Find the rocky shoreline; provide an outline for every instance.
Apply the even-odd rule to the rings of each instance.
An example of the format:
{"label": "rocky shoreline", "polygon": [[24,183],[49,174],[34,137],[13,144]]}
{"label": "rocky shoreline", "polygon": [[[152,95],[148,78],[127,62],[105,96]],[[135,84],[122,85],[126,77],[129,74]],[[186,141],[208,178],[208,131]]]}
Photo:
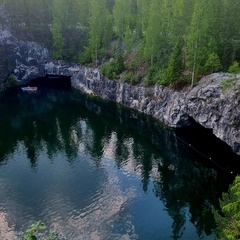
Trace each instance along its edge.
{"label": "rocky shoreline", "polygon": [[[78,71],[75,70],[71,75],[72,86],[77,89],[89,94],[93,94],[105,99],[119,103],[130,108],[135,109],[144,113],[152,116],[170,127],[177,128],[187,126],[193,123],[193,120],[206,128],[213,130],[213,134],[228,144],[232,148],[234,152],[240,155],[240,97],[239,90],[232,88],[223,92],[221,86],[221,82],[227,79],[228,75],[224,73],[216,73],[206,77],[202,78],[194,88],[181,91],[175,91],[171,88],[156,86],[151,88],[147,87],[134,86],[118,81],[109,80],[102,77],[97,69],[91,69],[80,67]],[[240,86],[240,81],[237,82]]]}
{"label": "rocky shoreline", "polygon": [[65,63],[61,61],[52,61],[48,50],[33,42],[22,42],[13,37],[7,30],[0,30],[0,45],[11,49],[9,56],[13,60],[13,74],[20,83],[25,83],[32,79],[50,74],[59,75],[70,76],[72,86],[80,91],[98,96],[104,99],[116,102],[128,107],[152,116],[169,126],[175,128],[183,127],[189,125],[194,121],[205,127],[213,130],[213,134],[228,144],[232,148],[234,152],[240,155],[240,95],[239,91],[240,79],[237,82],[237,87],[223,91],[221,87],[221,82],[226,80],[229,76],[225,73],[215,73],[201,79],[196,86],[191,89],[186,89],[179,91],[175,91],[171,88],[159,86],[150,87],[138,86],[133,86],[123,82],[107,79],[100,74],[99,70],[85,67],[78,64],[70,63]]}

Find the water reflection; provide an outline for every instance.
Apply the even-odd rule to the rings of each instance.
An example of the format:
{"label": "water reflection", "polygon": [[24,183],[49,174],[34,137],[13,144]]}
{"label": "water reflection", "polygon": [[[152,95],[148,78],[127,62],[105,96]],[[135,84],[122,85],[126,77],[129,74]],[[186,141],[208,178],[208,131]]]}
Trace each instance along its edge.
{"label": "water reflection", "polygon": [[215,226],[211,212],[211,206],[216,205],[221,192],[226,189],[232,178],[212,165],[205,166],[207,161],[180,143],[171,131],[163,128],[157,121],[138,113],[120,107],[113,104],[89,98],[74,91],[69,92],[53,91],[40,91],[35,95],[21,94],[1,99],[0,108],[1,115],[0,124],[0,213],[4,222],[8,221],[9,235],[14,227],[16,232],[20,232],[29,225],[29,221],[41,219],[69,239],[191,239],[206,238],[213,239]]}

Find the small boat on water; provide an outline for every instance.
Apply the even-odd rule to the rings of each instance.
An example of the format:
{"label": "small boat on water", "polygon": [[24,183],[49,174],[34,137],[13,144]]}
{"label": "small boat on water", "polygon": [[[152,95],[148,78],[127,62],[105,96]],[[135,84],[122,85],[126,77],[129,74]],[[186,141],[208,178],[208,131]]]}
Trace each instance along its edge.
{"label": "small boat on water", "polygon": [[23,87],[21,88],[23,92],[33,92],[37,91],[37,87],[36,86],[32,87],[28,86],[29,87]]}

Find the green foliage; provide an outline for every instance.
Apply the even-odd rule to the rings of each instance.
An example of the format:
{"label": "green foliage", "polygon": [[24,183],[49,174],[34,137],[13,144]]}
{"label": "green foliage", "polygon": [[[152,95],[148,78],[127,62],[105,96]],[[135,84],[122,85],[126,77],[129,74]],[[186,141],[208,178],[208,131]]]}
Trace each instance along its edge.
{"label": "green foliage", "polygon": [[83,24],[86,24],[86,20],[88,17],[86,13],[84,15],[83,9],[87,9],[88,5],[85,0],[77,1],[79,0],[52,0],[52,7],[51,5],[52,17],[51,29],[53,44],[53,56],[55,59],[74,60],[78,59],[78,51],[82,51],[84,46],[87,42],[88,36],[88,32],[87,27]]}
{"label": "green foliage", "polygon": [[146,86],[150,86],[155,84],[157,83],[156,80],[156,76],[158,72],[158,67],[154,66],[152,66],[148,68],[146,79],[145,84]]}
{"label": "green foliage", "polygon": [[161,2],[160,0],[152,0],[150,4],[149,13],[148,23],[145,34],[145,39],[144,56],[146,60],[150,60],[151,64],[152,65],[153,65],[155,60],[157,59],[160,54],[161,48],[161,43],[162,37],[161,30],[161,14],[159,14],[159,6]]}
{"label": "green foliage", "polygon": [[10,75],[8,78],[8,84],[11,88],[11,86],[16,86],[18,83],[16,77],[14,75]]}
{"label": "green foliage", "polygon": [[240,71],[239,63],[236,61],[235,60],[231,66],[230,66],[228,71],[233,74],[234,74],[235,78],[236,78],[237,75]]}
{"label": "green foliage", "polygon": [[112,19],[110,13],[108,9],[106,0],[91,0],[90,3],[90,8],[89,29],[89,48],[92,59],[92,61],[97,63],[99,56],[99,51],[105,49],[108,44],[109,44],[111,39],[112,39]]}
{"label": "green foliage", "polygon": [[125,70],[126,68],[123,61],[123,57],[121,55],[116,58],[118,59],[113,60],[102,65],[100,69],[101,73],[102,74],[108,78],[111,79],[118,79],[119,74]]}
{"label": "green foliage", "polygon": [[140,40],[143,36],[145,31],[146,31],[147,23],[148,19],[149,7],[151,1],[141,0],[136,0],[136,10],[137,8],[136,17],[136,31],[139,38]]}
{"label": "green foliage", "polygon": [[52,20],[51,10],[52,0],[27,0],[29,1],[23,0],[17,0],[19,1],[12,0],[8,0],[3,3],[4,7],[9,15],[4,14],[4,19],[7,20],[7,25],[15,35],[22,40],[33,41],[39,42],[47,45],[51,42],[51,34],[48,23],[49,25]]}
{"label": "green foliage", "polygon": [[[46,229],[46,225],[41,222],[42,221],[38,221],[36,222],[29,227],[26,231],[23,237],[22,236],[22,240],[39,240],[41,239],[37,237],[37,236],[40,230],[42,230]],[[48,237],[44,239],[41,240],[53,240],[57,239],[58,235],[58,234],[54,232],[50,232]]]}
{"label": "green foliage", "polygon": [[239,63],[236,61],[235,60],[231,66],[230,66],[228,71],[233,75],[231,76],[225,80],[224,79],[221,83],[221,87],[223,90],[224,91],[235,86],[236,84],[237,79],[237,75],[240,71]]}
{"label": "green foliage", "polygon": [[220,59],[219,58],[217,54],[213,53],[212,53],[208,55],[208,58],[205,65],[205,68],[207,72],[212,73],[218,71],[221,67]]}
{"label": "green foliage", "polygon": [[234,78],[228,78],[226,79],[221,82],[221,87],[223,91],[227,91],[226,90],[233,87],[234,85],[235,87],[236,82]]}
{"label": "green foliage", "polygon": [[143,59],[144,51],[144,45],[143,43],[139,43],[139,44],[135,52],[135,55],[133,57],[131,62],[131,66],[132,68],[137,70],[138,69],[144,64],[144,57]]}
{"label": "green foliage", "polygon": [[223,193],[222,198],[219,202],[220,202],[221,211],[219,213],[217,210],[213,210],[214,215],[217,225],[218,235],[219,239],[224,239],[229,240],[240,239],[240,176],[237,176],[234,181],[232,185],[230,185],[228,193]]}
{"label": "green foliage", "polygon": [[130,53],[133,47],[134,41],[134,35],[130,27],[128,26],[127,26],[124,38],[125,46],[126,44],[125,50],[126,48],[126,53]]}
{"label": "green foliage", "polygon": [[163,83],[170,84],[174,83],[179,80],[180,77],[183,69],[182,60],[182,52],[180,42],[180,40],[178,40],[174,48],[170,58],[169,63],[164,75],[163,82]]}
{"label": "green foliage", "polygon": [[129,73],[127,73],[123,75],[122,79],[123,81],[131,84],[134,85],[138,84],[140,81],[140,76],[137,74],[135,74],[131,72]]}
{"label": "green foliage", "polygon": [[146,79],[145,85],[148,86],[155,85],[153,84],[165,85],[165,86],[170,84],[167,77],[165,75],[165,71],[158,66],[153,66],[148,69]]}
{"label": "green foliage", "polygon": [[89,47],[85,47],[83,52],[81,55],[80,53],[78,59],[81,64],[87,65],[91,63],[92,63],[91,51],[90,51]]}
{"label": "green foliage", "polygon": [[156,81],[159,85],[167,86],[173,83],[176,83],[176,81],[175,81],[171,78],[166,76],[166,72],[165,71],[160,69],[157,73],[155,77]]}
{"label": "green foliage", "polygon": [[115,0],[115,2],[113,8],[114,29],[114,31],[118,37],[121,42],[124,38],[125,33],[126,35],[127,28],[132,28],[134,24],[134,18],[135,14],[134,9],[134,0],[122,1],[124,0]]}
{"label": "green foliage", "polygon": [[52,6],[52,10],[53,18],[52,26],[51,30],[53,38],[53,57],[56,59],[61,59],[63,58],[64,40],[62,32],[64,17],[63,10],[64,12],[64,1],[62,0],[53,0]]}
{"label": "green foliage", "polygon": [[[159,82],[166,84],[177,81],[180,70],[173,64],[179,62],[174,54],[176,39],[181,38],[181,53],[184,72],[190,72],[192,84],[201,75],[214,72],[220,69],[226,70],[233,61],[240,61],[240,30],[240,4],[235,0],[230,1],[224,0],[153,0],[149,1],[143,0],[43,0],[17,0],[8,0],[3,2],[9,13],[10,25],[17,37],[26,40],[35,40],[45,44],[51,49],[54,58],[80,62],[86,64],[93,63],[97,66],[105,56],[105,53],[110,53],[112,58],[116,55],[112,45],[117,46],[117,50],[123,53],[132,60],[132,55],[136,56],[134,63],[134,71],[142,67],[142,62],[149,66],[158,66],[154,78],[150,77],[152,69],[148,72],[147,85]],[[1,18],[1,24],[7,24],[5,19]]]}
{"label": "green foliage", "polygon": [[214,1],[209,2],[208,0],[204,0],[200,1],[195,1],[190,25],[188,28],[187,33],[185,37],[186,50],[186,69],[192,73],[192,77],[191,81],[192,87],[196,78],[205,73],[205,64],[209,56],[210,52],[212,52],[215,47],[214,43],[217,42],[217,39],[212,33],[214,29],[215,9]]}

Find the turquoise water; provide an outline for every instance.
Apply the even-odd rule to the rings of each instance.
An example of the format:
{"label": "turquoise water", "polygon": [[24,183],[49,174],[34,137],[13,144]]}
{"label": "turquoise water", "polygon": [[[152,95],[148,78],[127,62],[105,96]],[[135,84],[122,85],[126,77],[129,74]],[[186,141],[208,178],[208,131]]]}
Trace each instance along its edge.
{"label": "turquoise water", "polygon": [[[106,240],[131,239],[149,240],[170,239],[215,239],[215,226],[211,210],[212,206],[217,206],[221,193],[226,190],[232,178],[228,173],[217,167],[177,139],[174,133],[151,118],[110,103],[87,97],[76,91],[59,91],[39,89],[36,94],[19,93],[15,95],[2,97],[0,103],[0,239],[19,239],[23,233],[33,222],[40,220],[60,234],[60,239],[102,239]],[[225,158],[224,154],[218,159],[221,163]]]}

